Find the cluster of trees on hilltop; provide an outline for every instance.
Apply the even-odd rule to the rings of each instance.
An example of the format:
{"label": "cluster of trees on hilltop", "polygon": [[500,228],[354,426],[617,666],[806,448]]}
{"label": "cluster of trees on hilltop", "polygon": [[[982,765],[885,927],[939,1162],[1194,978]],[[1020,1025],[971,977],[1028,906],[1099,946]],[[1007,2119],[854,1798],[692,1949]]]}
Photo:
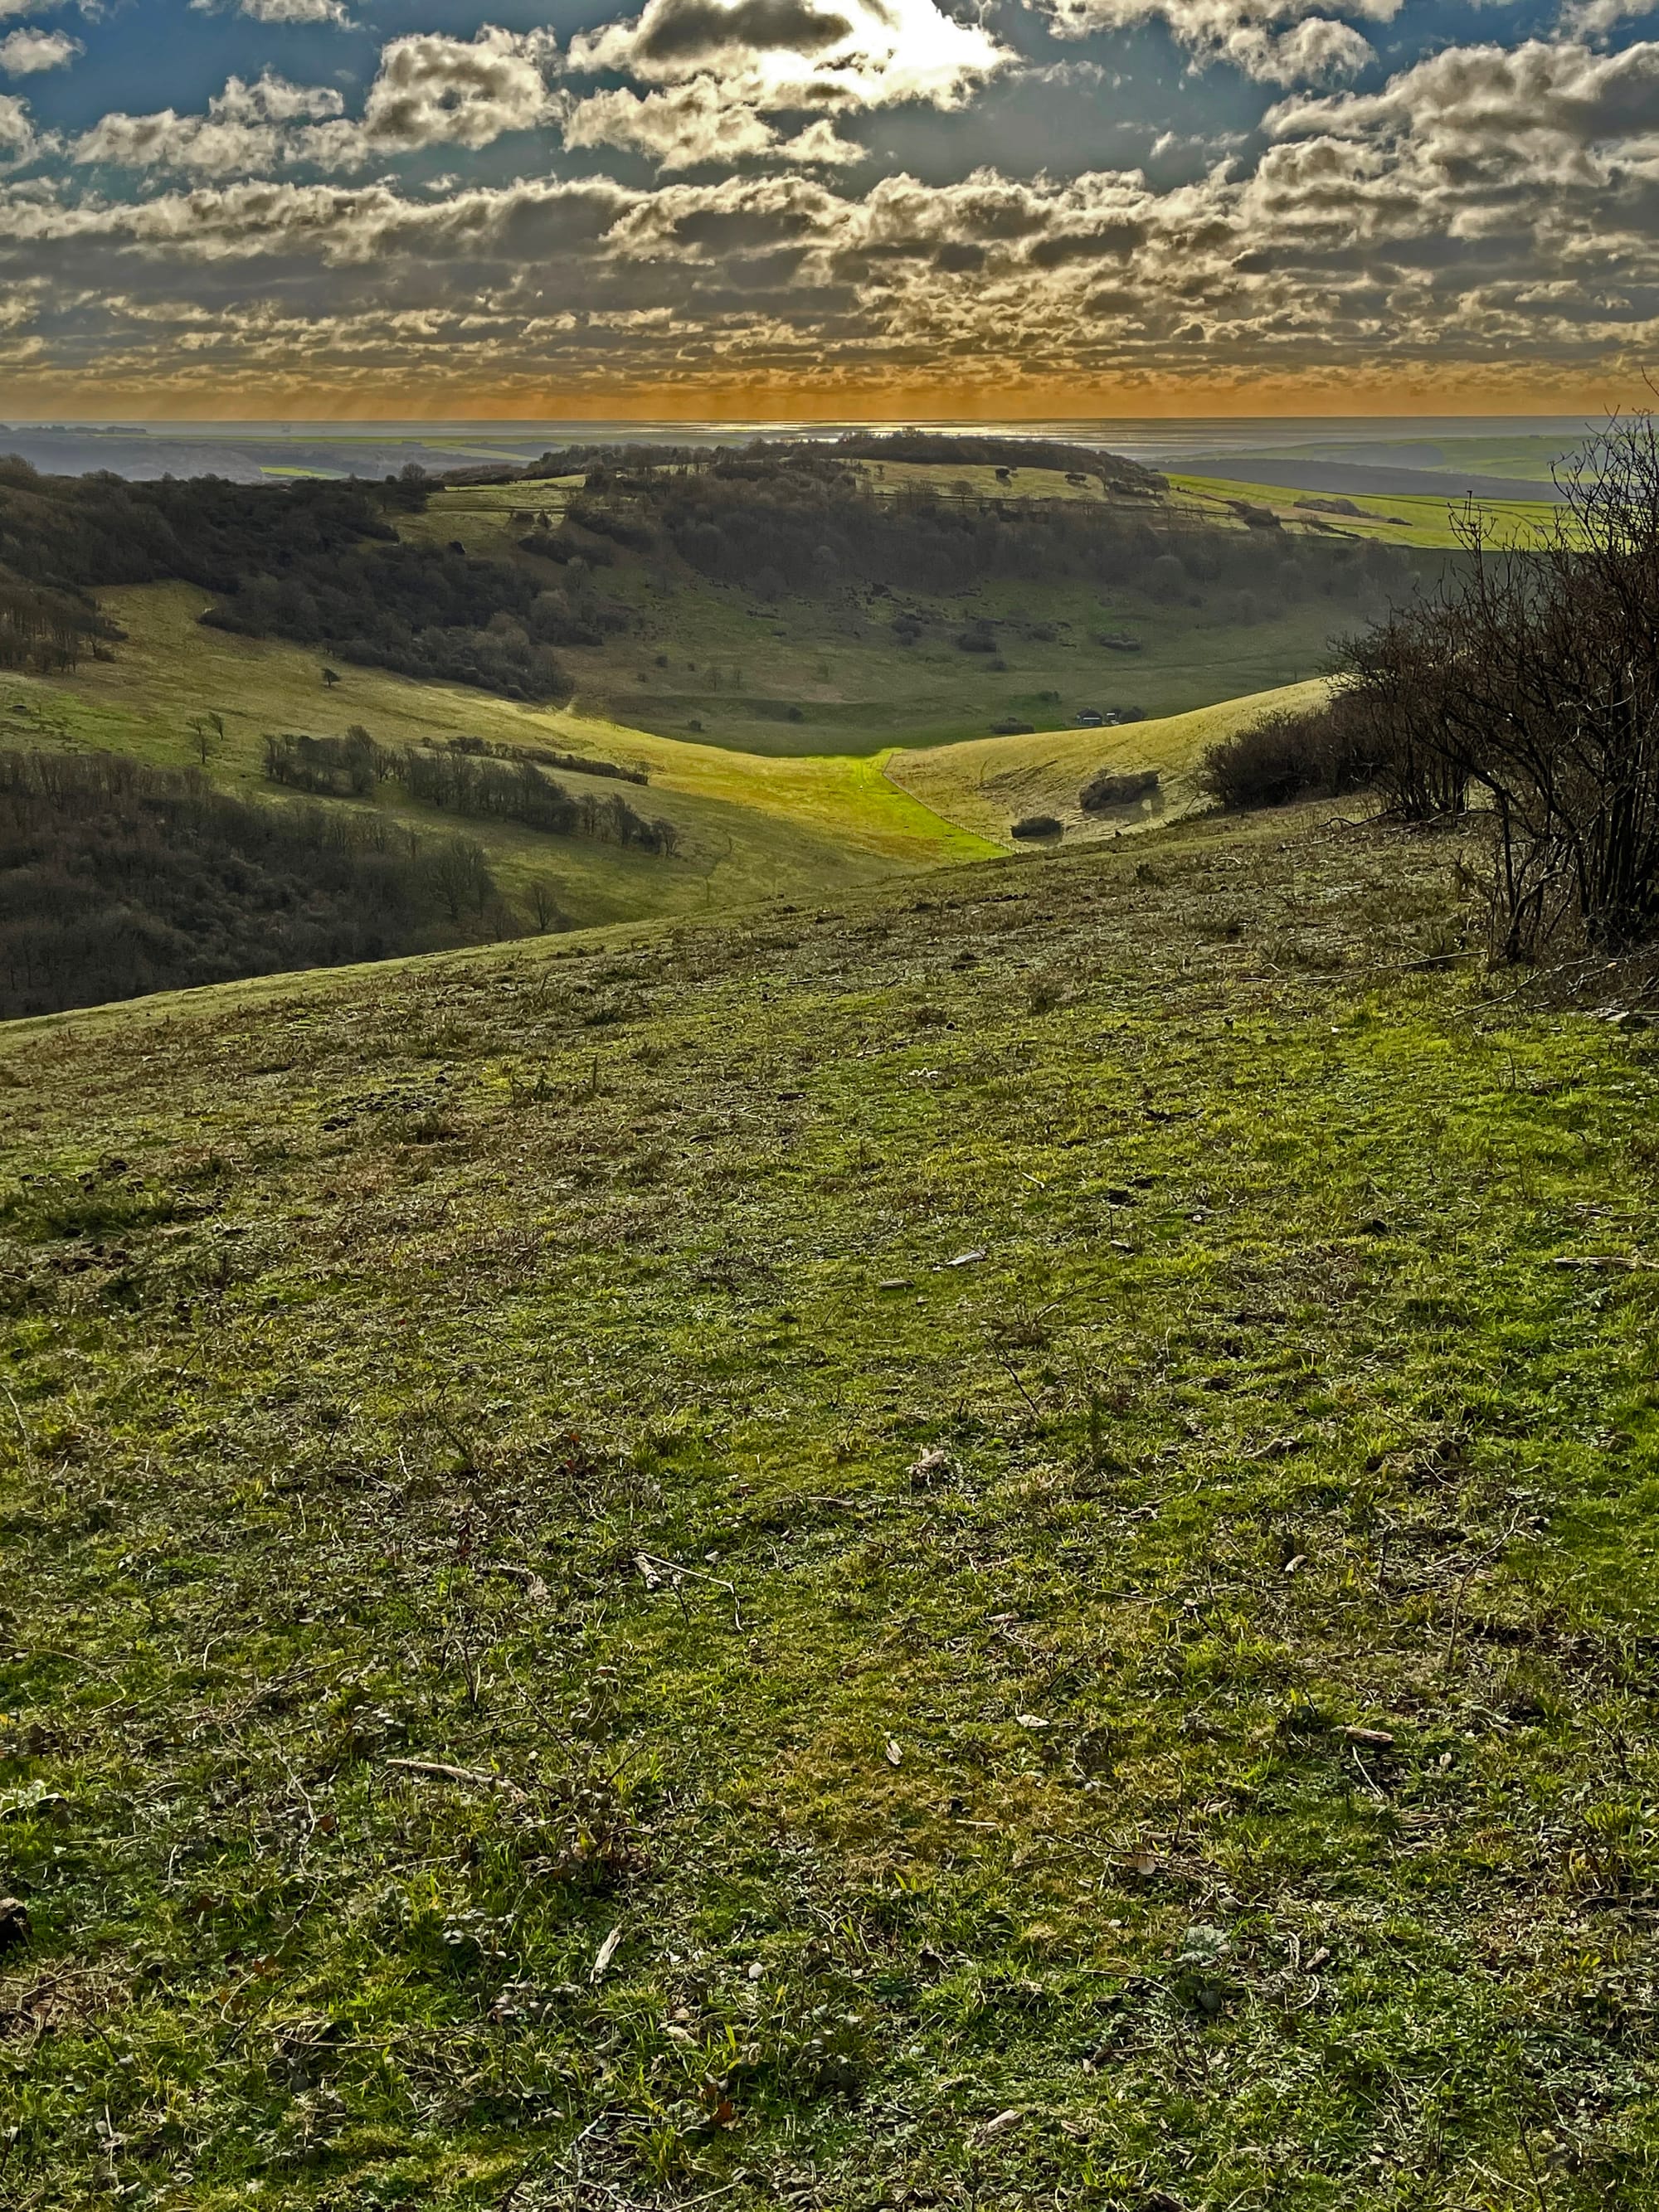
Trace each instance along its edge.
{"label": "cluster of trees on hilltop", "polygon": [[204,621],[240,634],[282,637],[339,659],[539,701],[567,696],[569,688],[552,648],[574,641],[569,604],[519,567],[468,556],[460,547],[401,543],[389,517],[425,503],[426,481],[399,477],[380,485],[301,480],[286,486],[244,485],[214,477],[131,483],[109,475],[51,478],[14,459],[0,461],[0,580],[55,594],[96,623],[90,594],[100,587],[175,580],[193,583],[216,595]]}
{"label": "cluster of trees on hilltop", "polygon": [[70,591],[173,580],[192,582],[214,593],[232,594],[251,575],[304,574],[313,563],[369,540],[394,544],[397,536],[387,514],[424,503],[425,487],[414,482],[381,485],[301,479],[287,485],[245,485],[215,477],[133,483],[105,472],[77,477],[46,477],[15,457],[0,460],[0,564],[21,580]]}
{"label": "cluster of trees on hilltop", "polygon": [[9,1018],[261,974],[369,960],[512,934],[515,927],[477,846],[460,838],[421,842],[369,816],[247,803],[213,792],[198,775],[161,772],[120,756],[85,757],[0,750],[0,1018]]}
{"label": "cluster of trees on hilltop", "polygon": [[988,466],[1009,471],[1039,470],[1091,477],[1103,483],[1151,493],[1168,488],[1163,475],[1123,456],[1072,442],[1038,438],[908,429],[894,432],[852,432],[832,440],[763,439],[726,448],[631,444],[591,444],[547,450],[527,469],[477,469],[455,474],[454,481],[501,482],[580,474],[599,480],[713,469],[729,475],[755,475],[781,465],[816,467],[854,462],[915,463],[934,467]]}
{"label": "cluster of trees on hilltop", "polygon": [[[1165,480],[1133,463],[1084,447],[1046,441],[911,433],[847,436],[832,443],[762,441],[717,453],[649,448],[574,449],[544,459],[566,474],[584,468],[584,489],[556,530],[542,514],[520,544],[550,562],[607,567],[629,554],[659,562],[671,552],[704,576],[773,599],[789,593],[824,596],[848,585],[954,592],[998,578],[1034,581],[1081,576],[1106,589],[1136,588],[1171,605],[1219,590],[1236,594],[1229,612],[1240,622],[1316,595],[1354,602],[1381,595],[1406,574],[1405,556],[1372,540],[1291,536],[1273,523],[1244,532],[1220,527],[1194,510],[1154,499]],[[994,465],[1010,472],[1008,495],[959,495],[927,484],[873,487],[855,461],[924,461],[939,467]],[[1020,501],[1015,471],[1058,469],[1148,495],[1145,505]]]}
{"label": "cluster of trees on hilltop", "polygon": [[1149,507],[1144,510],[1095,502],[1012,503],[906,489],[881,497],[842,466],[809,454],[804,463],[769,464],[763,477],[719,465],[696,476],[652,478],[635,493],[635,507],[694,569],[770,598],[787,592],[825,594],[848,584],[948,592],[1002,578],[1029,581],[1081,577],[1103,588],[1137,588],[1170,604],[1218,590],[1236,592],[1239,619],[1270,604],[1321,595],[1359,600],[1403,574],[1403,556],[1374,541],[1293,538],[1282,532],[1221,530],[1186,509]]}
{"label": "cluster of trees on hilltop", "polygon": [[1127,458],[1075,444],[1048,440],[951,434],[908,429],[894,433],[854,433],[840,437],[827,449],[831,454],[854,460],[921,464],[933,467],[989,466],[1012,475],[1022,470],[1039,470],[1096,479],[1103,485],[1152,494],[1167,489],[1167,478]]}

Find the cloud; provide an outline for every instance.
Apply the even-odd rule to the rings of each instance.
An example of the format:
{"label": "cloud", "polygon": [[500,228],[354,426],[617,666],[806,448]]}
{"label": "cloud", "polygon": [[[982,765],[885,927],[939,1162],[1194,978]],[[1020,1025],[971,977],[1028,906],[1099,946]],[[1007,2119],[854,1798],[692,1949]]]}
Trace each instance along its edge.
{"label": "cloud", "polygon": [[0,94],[0,173],[27,164],[36,156],[40,146],[27,103],[15,96]]}
{"label": "cloud", "polygon": [[[342,28],[356,27],[342,0],[236,0],[236,14],[266,24],[289,25],[326,25]],[[190,7],[197,12],[216,13],[222,0],[190,0]]]}
{"label": "cloud", "polygon": [[293,136],[295,124],[326,125],[342,114],[342,96],[331,88],[301,88],[268,72],[252,85],[233,76],[222,94],[210,100],[206,115],[180,115],[171,108],[142,116],[112,112],[70,144],[70,158],[77,164],[192,172],[207,176],[228,176],[270,167],[293,155],[305,140]]}
{"label": "cloud", "polygon": [[1346,24],[1324,18],[1312,18],[1279,35],[1260,27],[1239,27],[1227,36],[1219,55],[1256,82],[1281,85],[1322,84],[1358,75],[1376,58],[1374,51],[1364,36]]}
{"label": "cloud", "polygon": [[[1559,39],[1446,49],[1366,93],[1295,94],[1269,112],[1269,145],[1252,170],[1229,153],[1184,183],[1156,186],[1138,169],[1011,178],[988,166],[946,183],[900,174],[849,184],[832,153],[834,109],[792,139],[793,118],[742,100],[714,66],[651,87],[550,102],[572,146],[626,145],[672,173],[637,188],[598,174],[418,187],[237,173],[174,160],[189,175],[126,202],[45,179],[0,185],[0,298],[45,282],[55,312],[35,332],[52,362],[173,390],[180,408],[266,378],[385,395],[392,376],[457,395],[485,388],[544,413],[547,393],[653,385],[669,404],[720,381],[807,380],[823,393],[874,398],[891,379],[939,391],[997,390],[1011,410],[1024,389],[1176,391],[1186,376],[1261,382],[1322,373],[1334,403],[1360,380],[1413,374],[1429,392],[1460,364],[1478,363],[1487,384],[1642,361],[1659,344],[1659,43],[1609,54]],[[125,118],[128,126],[270,134],[285,163],[304,143],[367,145],[367,125],[336,112],[333,95],[270,79],[228,88],[204,118]],[[416,135],[455,129],[451,102],[416,101]],[[729,169],[738,133],[749,152],[740,171],[701,173],[711,147]],[[7,148],[34,143],[20,102],[13,127]],[[523,112],[496,86],[489,112]]]}
{"label": "cloud", "polygon": [[732,102],[714,78],[703,75],[672,89],[640,95],[625,88],[600,92],[570,105],[562,118],[565,143],[572,149],[590,149],[604,145],[644,155],[665,169],[684,168],[718,160],[729,161],[773,153],[779,143],[778,133],[750,105]]}
{"label": "cloud", "polygon": [[404,152],[444,143],[479,149],[509,131],[531,128],[552,119],[555,111],[543,70],[556,52],[552,34],[539,31],[520,34],[485,25],[471,42],[433,32],[406,36],[386,46],[366,102],[362,129],[367,145],[378,150]]}
{"label": "cloud", "polygon": [[791,139],[784,142],[778,150],[780,156],[801,165],[823,164],[840,167],[866,158],[863,148],[840,138],[833,124],[826,118],[819,118]]}
{"label": "cloud", "polygon": [[[264,23],[331,25],[341,28],[350,27],[350,21],[342,0],[239,0],[238,14]],[[192,0],[192,5],[200,5],[200,0]]]}
{"label": "cloud", "polygon": [[61,33],[32,27],[16,29],[0,40],[0,71],[16,77],[64,67],[85,50],[78,41]]}
{"label": "cloud", "polygon": [[1578,36],[1599,35],[1616,27],[1620,22],[1653,13],[1659,9],[1659,0],[1568,0],[1562,15],[1563,29]]}
{"label": "cloud", "polygon": [[342,95],[332,88],[299,87],[268,72],[252,86],[233,76],[203,115],[181,115],[171,108],[148,115],[108,114],[74,142],[70,151],[75,162],[228,177],[295,166],[348,171],[379,156],[411,153],[442,144],[480,149],[506,133],[552,121],[557,113],[542,70],[555,51],[550,34],[518,34],[487,27],[471,42],[427,33],[393,40],[383,50],[361,122],[344,118]]}
{"label": "cloud", "polygon": [[1060,34],[1075,36],[1161,21],[1200,65],[1225,61],[1256,81],[1277,84],[1322,83],[1357,74],[1376,58],[1366,39],[1339,15],[1385,25],[1397,17],[1404,0],[1040,0]]}
{"label": "cloud", "polygon": [[914,100],[948,108],[960,106],[975,88],[1011,63],[1014,57],[978,23],[962,23],[928,0],[649,0],[641,16],[573,38],[567,64],[576,74],[616,70],[647,82],[674,84],[713,73],[726,86],[732,99],[759,110],[829,110],[885,106]]}
{"label": "cloud", "polygon": [[840,138],[828,118],[820,118],[793,138],[785,139],[750,103],[732,100],[721,82],[703,74],[668,89],[640,95],[627,88],[604,91],[568,104],[562,117],[564,142],[571,149],[609,146],[645,155],[665,171],[752,158],[785,160],[802,166],[844,164],[862,158],[862,149]]}
{"label": "cloud", "polygon": [[1444,50],[1398,76],[1377,94],[1286,100],[1268,112],[1263,127],[1279,141],[1305,140],[1358,149],[1389,147],[1389,167],[1425,194],[1425,219],[1435,205],[1454,209],[1524,185],[1535,189],[1606,185],[1621,173],[1659,161],[1659,44],[1643,43],[1607,56],[1576,43],[1532,40],[1510,50],[1496,45]]}

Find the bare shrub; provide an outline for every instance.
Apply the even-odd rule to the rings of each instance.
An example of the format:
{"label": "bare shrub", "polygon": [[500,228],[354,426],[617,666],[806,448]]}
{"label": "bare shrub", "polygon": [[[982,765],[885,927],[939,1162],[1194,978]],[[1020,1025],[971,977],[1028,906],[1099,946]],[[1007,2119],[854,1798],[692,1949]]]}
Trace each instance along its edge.
{"label": "bare shrub", "polygon": [[1230,811],[1282,805],[1304,797],[1333,797],[1366,787],[1376,780],[1381,763],[1376,737],[1369,719],[1347,696],[1341,695],[1313,709],[1274,711],[1207,750],[1198,769],[1199,787]]}
{"label": "bare shrub", "polygon": [[1458,526],[1468,561],[1434,599],[1407,609],[1345,649],[1344,698],[1378,738],[1385,793],[1401,815],[1419,819],[1479,800],[1492,828],[1495,863],[1490,891],[1493,950],[1508,959],[1532,958],[1551,945],[1576,943],[1617,952],[1651,937],[1659,925],[1659,430],[1649,414],[1610,423],[1559,477],[1565,507],[1540,546],[1499,543],[1489,520],[1471,505]]}

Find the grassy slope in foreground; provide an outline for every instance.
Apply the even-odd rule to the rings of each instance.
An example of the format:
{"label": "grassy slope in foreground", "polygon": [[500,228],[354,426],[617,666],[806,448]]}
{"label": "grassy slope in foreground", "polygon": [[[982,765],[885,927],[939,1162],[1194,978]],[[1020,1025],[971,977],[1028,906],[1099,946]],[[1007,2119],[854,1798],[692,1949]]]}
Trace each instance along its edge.
{"label": "grassy slope in foreground", "polygon": [[770,758],[653,736],[574,712],[528,708],[481,692],[344,665],[337,689],[325,689],[317,653],[204,628],[196,619],[208,598],[188,586],[144,586],[100,595],[129,634],[116,659],[48,682],[0,672],[0,732],[19,744],[46,740],[131,753],[168,767],[198,763],[189,718],[210,708],[224,715],[227,734],[208,763],[213,780],[243,795],[279,796],[262,776],[264,732],[289,730],[331,737],[360,722],[384,744],[416,743],[465,732],[508,744],[542,745],[647,769],[649,788],[595,782],[600,798],[619,790],[646,813],[670,816],[683,830],[684,853],[671,861],[585,839],[551,837],[510,824],[476,823],[399,802],[393,787],[383,787],[378,810],[434,836],[461,831],[484,845],[508,894],[522,900],[535,880],[550,881],[563,912],[575,922],[605,922],[776,896],[832,894],[896,872],[980,855],[991,848],[937,817],[885,780],[877,758]]}
{"label": "grassy slope in foreground", "polygon": [[[991,842],[1007,846],[1011,824],[1024,816],[1050,815],[1073,840],[1102,841],[1126,830],[1158,826],[1200,803],[1192,773],[1206,749],[1269,712],[1315,703],[1325,695],[1325,683],[1316,679],[1170,718],[1109,729],[1081,729],[980,740],[925,750],[896,752],[887,762],[888,777],[938,814]],[[1099,812],[1085,812],[1079,803],[1083,787],[1103,768],[1118,773],[1156,769],[1162,778],[1160,791],[1145,799]]]}
{"label": "grassy slope in foreground", "polygon": [[2,1965],[12,2203],[303,2208],[833,2205],[1573,2209],[1659,2202],[1654,2075],[1655,1283],[1656,1061],[1650,1042],[1410,969],[1449,941],[1449,848],[1278,820],[962,872],[831,908],[436,961],[10,1034],[5,1146],[3,1873],[33,1932]]}

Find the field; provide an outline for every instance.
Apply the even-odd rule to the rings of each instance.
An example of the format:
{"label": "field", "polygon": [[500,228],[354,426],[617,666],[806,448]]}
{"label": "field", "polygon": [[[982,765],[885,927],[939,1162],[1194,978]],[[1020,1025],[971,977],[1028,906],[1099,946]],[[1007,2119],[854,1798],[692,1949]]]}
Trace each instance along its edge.
{"label": "field", "polygon": [[[1425,551],[1453,549],[1458,542],[1453,524],[1462,503],[1433,496],[1353,495],[1359,515],[1328,514],[1316,519],[1330,531]],[[1172,489],[1217,515],[1228,512],[1231,501],[1243,499],[1273,512],[1285,524],[1302,532],[1310,527],[1309,514],[1297,507],[1297,501],[1315,495],[1224,478],[1182,476],[1171,478]],[[1565,520],[1561,506],[1543,501],[1481,500],[1478,507],[1494,525],[1500,539],[1525,546],[1540,542]]]}
{"label": "field", "polygon": [[628,2206],[1106,2208],[1106,2212],[1565,2212],[1659,2203],[1654,1957],[1659,1416],[1654,1034],[1528,1005],[1524,983],[1470,964],[1454,843],[1327,823],[1325,811],[1158,831],[1122,848],[993,862],[724,921],[682,920],[14,1026],[0,1041],[4,1363],[0,1966],[9,2206],[580,2212]]}

